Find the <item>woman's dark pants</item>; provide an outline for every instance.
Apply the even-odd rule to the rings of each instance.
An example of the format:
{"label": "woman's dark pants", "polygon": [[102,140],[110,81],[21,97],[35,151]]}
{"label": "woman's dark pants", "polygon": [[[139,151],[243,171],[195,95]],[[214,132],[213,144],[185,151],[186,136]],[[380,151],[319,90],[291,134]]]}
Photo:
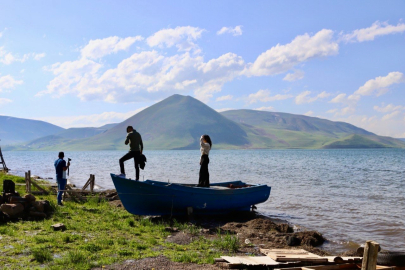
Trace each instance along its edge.
{"label": "woman's dark pants", "polygon": [[139,180],[139,171],[140,155],[140,151],[130,151],[122,157],[119,161],[121,173],[125,175],[124,162],[132,158],[134,158],[134,164],[136,172],[136,180]]}
{"label": "woman's dark pants", "polygon": [[201,160],[202,161],[201,164],[199,175],[199,182],[198,187],[209,187],[209,173],[208,169],[209,159],[208,155],[202,155]]}

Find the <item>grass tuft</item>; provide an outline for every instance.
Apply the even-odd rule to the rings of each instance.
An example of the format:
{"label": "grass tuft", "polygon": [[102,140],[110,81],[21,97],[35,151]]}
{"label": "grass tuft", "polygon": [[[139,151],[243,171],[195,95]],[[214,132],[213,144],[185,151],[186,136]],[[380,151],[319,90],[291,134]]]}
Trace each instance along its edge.
{"label": "grass tuft", "polygon": [[42,248],[36,248],[32,250],[32,254],[34,258],[37,262],[42,263],[52,261],[53,258],[51,253],[48,248],[44,247]]}

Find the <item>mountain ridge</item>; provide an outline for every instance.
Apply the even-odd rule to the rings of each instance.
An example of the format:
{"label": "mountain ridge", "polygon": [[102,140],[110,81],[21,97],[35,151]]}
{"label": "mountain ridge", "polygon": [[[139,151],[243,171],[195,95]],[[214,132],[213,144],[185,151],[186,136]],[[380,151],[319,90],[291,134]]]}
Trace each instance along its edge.
{"label": "mountain ridge", "polygon": [[[9,149],[14,150],[55,150],[59,149],[74,150],[124,150],[128,148],[124,143],[126,132],[126,127],[130,125],[140,132],[143,138],[145,149],[199,149],[199,137],[203,134],[209,134],[213,140],[214,145],[213,149],[306,149],[341,148],[345,146],[354,149],[356,144],[359,148],[382,147],[405,147],[405,142],[393,138],[380,136],[366,130],[344,122],[336,122],[315,117],[285,113],[260,111],[243,109],[239,110],[231,110],[219,113],[200,101],[189,96],[173,95],[143,110],[120,123],[108,125],[106,131],[103,127],[95,128],[67,129],[60,133],[45,137],[39,138]],[[67,135],[72,133],[81,135],[79,136]]]}

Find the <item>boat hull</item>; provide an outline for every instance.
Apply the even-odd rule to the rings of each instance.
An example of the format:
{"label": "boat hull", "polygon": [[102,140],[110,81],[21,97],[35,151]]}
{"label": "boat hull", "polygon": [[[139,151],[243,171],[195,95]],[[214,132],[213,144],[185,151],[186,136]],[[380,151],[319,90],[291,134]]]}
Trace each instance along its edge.
{"label": "boat hull", "polygon": [[252,205],[264,202],[269,198],[271,187],[264,185],[256,185],[240,188],[224,188],[231,184],[234,186],[241,186],[245,183],[238,181],[223,183],[211,184],[211,188],[203,188],[190,185],[173,184],[150,180],[142,181],[136,181],[111,175],[113,182],[124,207],[129,212],[136,215],[187,215],[187,208],[192,207],[193,213],[200,214],[223,214],[241,211],[249,211]]}

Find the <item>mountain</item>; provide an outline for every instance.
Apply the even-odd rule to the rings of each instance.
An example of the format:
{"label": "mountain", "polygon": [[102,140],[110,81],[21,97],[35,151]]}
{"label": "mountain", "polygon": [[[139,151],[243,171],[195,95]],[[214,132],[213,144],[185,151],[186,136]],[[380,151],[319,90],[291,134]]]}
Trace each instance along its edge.
{"label": "mountain", "polygon": [[57,136],[68,139],[79,139],[91,137],[105,132],[109,129],[117,125],[118,124],[108,124],[98,128],[91,127],[77,128],[70,128],[56,134]]}
{"label": "mountain", "polygon": [[[199,137],[204,134],[209,134],[214,139],[214,147],[221,148],[239,148],[249,144],[246,133],[241,126],[223,116],[203,103],[189,96],[174,95],[166,99],[151,106],[131,117],[123,122],[100,134],[85,139],[65,140],[60,139],[61,136],[33,141],[27,144],[30,149],[34,149],[48,150],[60,149],[73,150],[104,150],[129,149],[124,143],[126,135],[126,127],[130,125],[134,127],[142,136],[145,148],[148,149],[199,149]],[[56,142],[56,144],[46,144],[47,141]]]}
{"label": "mountain", "polygon": [[405,141],[405,138],[398,138],[399,140],[404,141]]}
{"label": "mountain", "polygon": [[6,116],[0,116],[0,134],[1,144],[3,145],[20,143],[28,141],[50,135],[62,132],[64,129],[58,126],[42,121],[18,118]]}
{"label": "mountain", "polygon": [[[354,148],[356,144],[359,148],[368,147],[405,147],[405,143],[393,138],[379,136],[350,124],[342,122],[336,122],[320,118],[284,113],[249,110],[231,110],[220,113],[229,119],[241,125],[247,133],[251,148],[341,148],[344,144],[349,148]],[[345,143],[336,143],[345,137]],[[365,143],[358,144],[361,137]],[[347,138],[354,134],[359,135],[351,138]],[[374,145],[370,141],[376,142]]]}
{"label": "mountain", "polygon": [[174,95],[143,110],[119,124],[113,124],[97,128],[72,128],[50,135],[32,140],[7,150],[52,150],[56,151],[81,150],[127,150],[128,146],[124,145],[127,126],[132,126],[141,133],[144,143],[145,149],[199,149],[199,139],[202,134],[209,134],[213,141],[213,149],[291,149],[298,148],[302,149],[339,148],[375,148],[388,147],[405,148],[405,142],[394,138],[379,136],[350,124],[312,117],[292,114],[249,110],[233,110],[219,113],[198,100],[188,96]]}

